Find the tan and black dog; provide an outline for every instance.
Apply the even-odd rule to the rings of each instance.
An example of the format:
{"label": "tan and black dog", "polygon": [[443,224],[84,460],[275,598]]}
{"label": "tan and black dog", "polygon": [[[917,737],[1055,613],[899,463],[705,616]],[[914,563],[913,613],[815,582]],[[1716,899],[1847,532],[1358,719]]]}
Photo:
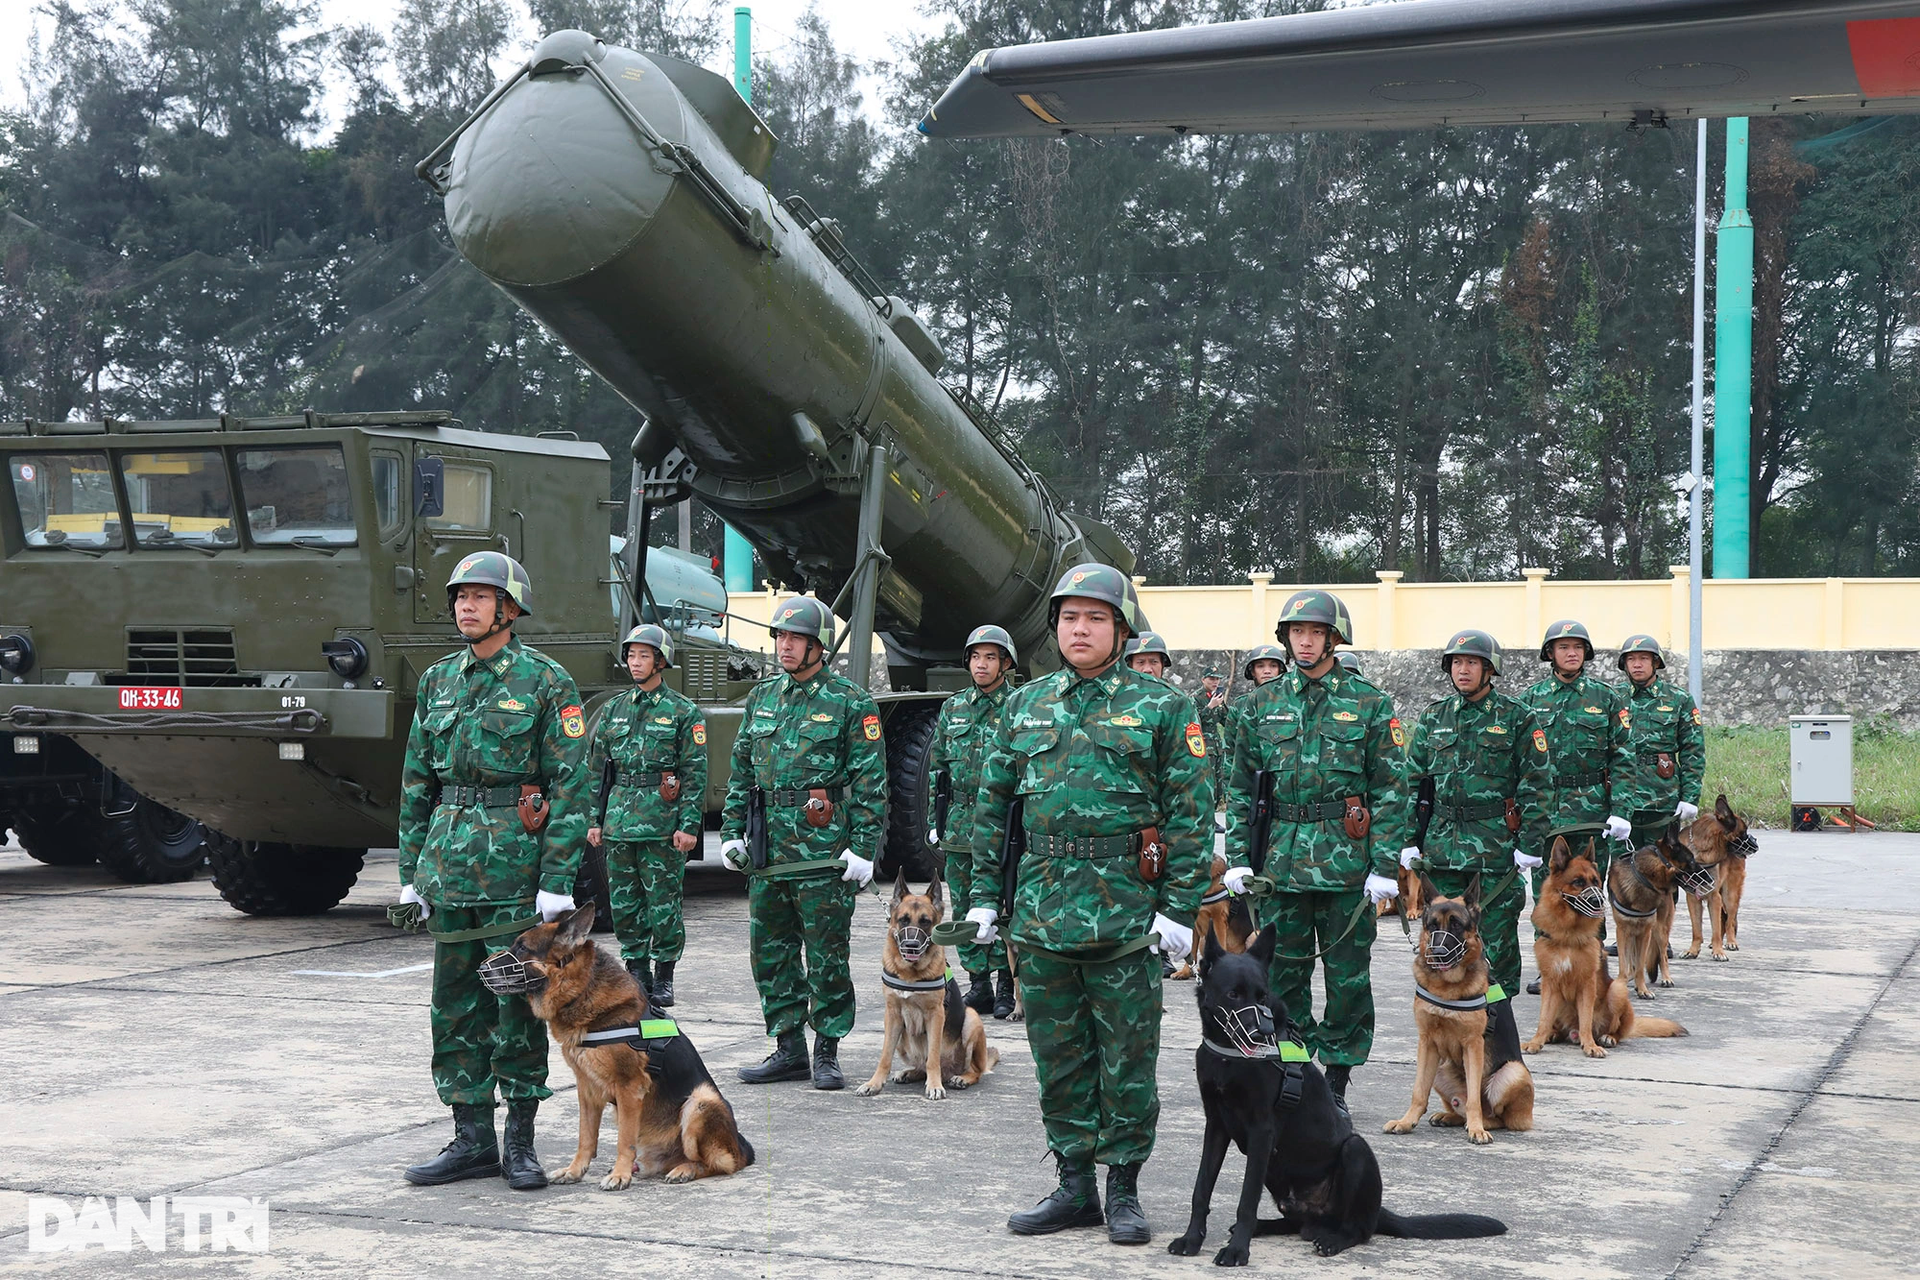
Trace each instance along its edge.
{"label": "tan and black dog", "polygon": [[1224,875],[1228,867],[1224,857],[1215,855],[1212,861],[1211,880],[1193,927],[1193,943],[1187,959],[1170,975],[1170,980],[1192,980],[1195,976],[1195,958],[1203,954],[1207,937],[1218,937],[1224,951],[1236,954],[1244,953],[1249,939],[1255,930],[1246,898],[1229,895],[1225,885]]}
{"label": "tan and black dog", "polygon": [[1531,1130],[1535,1088],[1523,1058],[1509,998],[1488,1003],[1490,979],[1479,930],[1481,918],[1480,885],[1476,876],[1463,898],[1445,898],[1424,874],[1420,875],[1422,930],[1412,965],[1416,992],[1413,1007],[1418,1037],[1416,1078],[1407,1113],[1383,1126],[1386,1133],[1409,1133],[1426,1112],[1430,1094],[1437,1090],[1443,1109],[1432,1116],[1433,1125],[1465,1126],[1471,1143],[1490,1143],[1489,1129]]}
{"label": "tan and black dog", "polygon": [[1625,981],[1612,977],[1599,935],[1607,902],[1590,839],[1581,853],[1574,854],[1563,836],[1554,840],[1547,876],[1531,916],[1536,934],[1534,949],[1541,985],[1541,1009],[1536,1035],[1523,1046],[1524,1053],[1536,1053],[1547,1043],[1574,1037],[1587,1057],[1605,1058],[1607,1049],[1628,1038],[1685,1036],[1686,1029],[1672,1020],[1637,1017]]}
{"label": "tan and black dog", "polygon": [[579,1143],[571,1164],[550,1179],[555,1183],[580,1182],[597,1152],[601,1119],[609,1103],[615,1107],[618,1136],[615,1164],[599,1185],[606,1190],[625,1189],[638,1176],[662,1175],[670,1184],[735,1173],[752,1164],[756,1156],[692,1043],[670,1021],[647,1021],[648,1006],[638,983],[616,959],[600,951],[589,937],[595,909],[591,903],[518,935],[505,954],[525,967],[525,993],[575,1075],[579,1107]]}
{"label": "tan and black dog", "polygon": [[1680,838],[1688,845],[1699,865],[1713,869],[1715,887],[1708,893],[1687,892],[1692,941],[1681,958],[1697,959],[1703,941],[1702,916],[1704,908],[1711,937],[1711,955],[1715,961],[1726,961],[1726,951],[1738,951],[1738,913],[1746,876],[1746,857],[1756,849],[1745,819],[1733,812],[1724,793],[1718,796],[1711,814],[1703,813],[1685,828]]}
{"label": "tan and black dog", "polygon": [[1676,822],[1653,844],[1642,847],[1629,856],[1615,857],[1608,872],[1607,893],[1615,927],[1622,977],[1636,996],[1653,999],[1647,980],[1651,974],[1662,988],[1674,987],[1669,962],[1670,941],[1675,912],[1674,887],[1676,883],[1701,886],[1712,881],[1713,871],[1700,865],[1680,838],[1680,830]]}
{"label": "tan and black dog", "polygon": [[925,1095],[930,1101],[945,1098],[947,1089],[967,1089],[998,1064],[999,1050],[988,1045],[980,1014],[964,1004],[958,984],[948,971],[945,948],[932,942],[932,930],[944,917],[943,889],[937,875],[924,894],[913,894],[902,870],[896,881],[889,909],[890,926],[882,948],[883,982],[887,987],[882,1052],[874,1074],[855,1091],[860,1097],[879,1094],[889,1079],[894,1054],[899,1053],[903,1066],[891,1079],[906,1083],[925,1081]]}

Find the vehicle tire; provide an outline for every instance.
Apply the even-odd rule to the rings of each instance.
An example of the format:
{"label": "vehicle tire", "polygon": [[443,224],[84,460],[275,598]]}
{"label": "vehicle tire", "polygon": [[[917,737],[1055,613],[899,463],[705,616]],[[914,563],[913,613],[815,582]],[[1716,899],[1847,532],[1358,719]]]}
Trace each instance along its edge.
{"label": "vehicle tire", "polygon": [[109,801],[110,806],[125,809],[102,818],[97,857],[103,866],[128,883],[151,884],[175,882],[191,878],[207,858],[207,834],[203,825],[120,785]]}
{"label": "vehicle tire", "polygon": [[944,855],[926,840],[931,810],[930,780],[928,762],[937,728],[940,703],[931,701],[898,705],[887,723],[886,741],[889,788],[888,824],[875,878],[893,879],[903,868],[911,881],[928,881],[944,867]]}
{"label": "vehicle tire", "polygon": [[363,865],[365,849],[237,840],[209,831],[206,845],[215,887],[228,904],[245,913],[261,916],[299,916],[323,913],[339,903],[351,889]]}
{"label": "vehicle tire", "polygon": [[586,842],[583,846],[582,861],[571,893],[577,907],[592,902],[596,908],[592,933],[605,933],[614,930],[604,844],[599,847]]}
{"label": "vehicle tire", "polygon": [[98,814],[86,805],[63,809],[42,806],[30,811],[16,812],[8,822],[25,852],[34,859],[50,866],[69,867],[89,865],[96,861],[101,837]]}

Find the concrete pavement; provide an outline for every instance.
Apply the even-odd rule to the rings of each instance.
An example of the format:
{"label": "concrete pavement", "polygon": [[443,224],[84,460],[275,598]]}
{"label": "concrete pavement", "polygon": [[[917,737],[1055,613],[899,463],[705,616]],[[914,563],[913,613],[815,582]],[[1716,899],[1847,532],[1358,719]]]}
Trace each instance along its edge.
{"label": "concrete pavement", "polygon": [[[1169,1258],[1163,1244],[1183,1228],[1202,1127],[1190,1060],[1198,1035],[1191,983],[1167,984],[1159,1147],[1141,1182],[1155,1244],[1121,1251],[1094,1232],[1020,1241],[1003,1221],[1050,1188],[1029,1053],[1021,1027],[988,1022],[1002,1065],[977,1088],[933,1104],[905,1085],[874,1098],[735,1083],[731,1071],[767,1051],[747,967],[744,895],[730,876],[694,875],[677,1013],[732,1101],[761,1161],[735,1178],[605,1193],[592,1182],[527,1195],[492,1179],[427,1190],[403,1184],[399,1169],[438,1150],[451,1128],[426,1075],[429,941],[396,933],[383,918],[394,884],[391,854],[375,854],[349,901],[317,919],[261,921],[232,912],[204,879],[157,888],[120,885],[98,869],[58,870],[0,851],[0,1068],[7,1083],[0,1157],[0,1269],[86,1274],[176,1270],[259,1275],[758,1276],[1195,1276],[1224,1237],[1242,1165],[1230,1155],[1201,1259]],[[1504,1217],[1511,1234],[1485,1243],[1378,1240],[1327,1261],[1292,1239],[1256,1239],[1252,1264],[1323,1276],[1835,1276],[1913,1275],[1920,1156],[1920,836],[1766,833],[1753,863],[1739,951],[1727,963],[1675,962],[1679,989],[1660,992],[1651,1010],[1686,1023],[1689,1039],[1629,1042],[1599,1062],[1559,1045],[1534,1058],[1537,1130],[1472,1149],[1458,1130],[1385,1137],[1378,1127],[1403,1109],[1412,1076],[1409,946],[1390,921],[1373,953],[1379,1028],[1372,1062],[1353,1078],[1354,1119],[1382,1162],[1389,1205],[1405,1213],[1460,1208]],[[28,1253],[27,1198],[92,1196],[264,1196],[272,1215],[268,1255],[186,1253],[175,1220],[164,1252]],[[863,896],[854,928],[860,1019],[841,1056],[856,1083],[878,1057],[882,899]],[[576,1113],[557,1053],[538,1144],[550,1170],[570,1155]],[[1538,1003],[1522,996],[1517,1011],[1526,1033]]]}

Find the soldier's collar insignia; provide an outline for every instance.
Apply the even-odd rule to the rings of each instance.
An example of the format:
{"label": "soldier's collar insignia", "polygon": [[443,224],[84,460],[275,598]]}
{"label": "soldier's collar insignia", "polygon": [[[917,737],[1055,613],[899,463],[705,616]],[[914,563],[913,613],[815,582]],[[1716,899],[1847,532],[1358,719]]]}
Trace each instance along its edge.
{"label": "soldier's collar insignia", "polygon": [[830,714],[817,712],[811,714],[810,719],[815,722],[822,723],[830,723],[833,718]]}
{"label": "soldier's collar insignia", "polygon": [[1144,723],[1140,718],[1130,715],[1117,715],[1110,718],[1109,723],[1117,726],[1128,727],[1139,727]]}
{"label": "soldier's collar insignia", "polygon": [[1360,717],[1355,713],[1342,710],[1333,713],[1332,718],[1337,721],[1348,722],[1357,721]]}
{"label": "soldier's collar insignia", "polygon": [[508,694],[501,698],[497,705],[498,709],[516,712],[526,710],[526,704]]}

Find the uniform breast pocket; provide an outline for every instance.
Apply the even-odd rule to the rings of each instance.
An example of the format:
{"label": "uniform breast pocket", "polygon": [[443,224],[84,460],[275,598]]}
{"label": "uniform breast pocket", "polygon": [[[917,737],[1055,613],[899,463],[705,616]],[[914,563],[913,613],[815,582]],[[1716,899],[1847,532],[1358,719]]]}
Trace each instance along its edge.
{"label": "uniform breast pocket", "polygon": [[668,768],[672,767],[676,754],[676,726],[672,724],[661,725],[649,723],[642,734],[634,735],[638,740],[638,754],[648,764]]}
{"label": "uniform breast pocket", "polygon": [[1096,781],[1100,788],[1112,792],[1131,794],[1149,794],[1154,761],[1153,739],[1150,728],[1107,724],[1090,726],[1086,732],[1088,739],[1098,749],[1097,766],[1099,772]]}
{"label": "uniform breast pocket", "polygon": [[1321,728],[1325,742],[1322,755],[1323,771],[1343,774],[1362,775],[1365,771],[1365,751],[1366,727],[1364,723],[1356,722],[1330,721]]}
{"label": "uniform breast pocket", "polygon": [[1057,730],[1050,727],[1018,729],[1009,738],[1009,747],[1021,764],[1018,790],[1023,794],[1038,794],[1061,780],[1063,752],[1059,751],[1060,736]]}
{"label": "uniform breast pocket", "polygon": [[1474,737],[1478,752],[1483,760],[1490,759],[1498,759],[1508,754],[1514,748],[1514,734],[1503,726],[1491,725],[1481,729]]}
{"label": "uniform breast pocket", "polygon": [[1265,719],[1258,723],[1256,736],[1260,758],[1255,764],[1270,770],[1289,770],[1297,767],[1300,745],[1300,723],[1293,715],[1282,719]]}
{"label": "uniform breast pocket", "polygon": [[1646,751],[1665,751],[1670,753],[1676,750],[1680,712],[1676,709],[1667,711],[1653,710],[1637,710],[1631,713],[1638,749]]}
{"label": "uniform breast pocket", "polygon": [[842,727],[838,721],[824,722],[808,720],[801,726],[798,745],[799,763],[806,772],[817,777],[839,772],[842,763],[840,746]]}
{"label": "uniform breast pocket", "polygon": [[751,718],[741,731],[748,743],[750,758],[757,772],[772,761],[772,748],[776,725],[774,720],[755,716]]}
{"label": "uniform breast pocket", "polygon": [[535,738],[536,717],[532,713],[507,711],[495,708],[482,711],[479,718],[482,747],[487,756],[486,764],[499,772],[524,775],[531,771],[536,757],[537,744]]}
{"label": "uniform breast pocket", "polygon": [[1430,731],[1425,739],[1434,772],[1445,772],[1456,765],[1460,737],[1457,730],[1452,728],[1441,728]]}
{"label": "uniform breast pocket", "polygon": [[419,716],[420,724],[429,741],[429,757],[436,772],[444,772],[449,769],[452,763],[453,728],[457,721],[458,707],[455,703],[442,707],[424,709]]}

